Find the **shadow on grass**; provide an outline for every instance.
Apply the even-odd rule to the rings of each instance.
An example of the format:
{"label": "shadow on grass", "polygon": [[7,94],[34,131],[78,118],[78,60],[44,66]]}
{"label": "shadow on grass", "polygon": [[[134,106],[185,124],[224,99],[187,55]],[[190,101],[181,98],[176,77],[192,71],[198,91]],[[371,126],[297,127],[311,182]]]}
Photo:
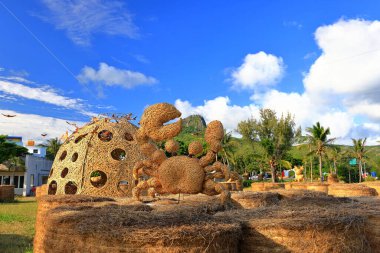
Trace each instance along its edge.
{"label": "shadow on grass", "polygon": [[26,253],[33,252],[33,238],[32,238],[25,236],[14,234],[0,234],[0,251],[3,253]]}

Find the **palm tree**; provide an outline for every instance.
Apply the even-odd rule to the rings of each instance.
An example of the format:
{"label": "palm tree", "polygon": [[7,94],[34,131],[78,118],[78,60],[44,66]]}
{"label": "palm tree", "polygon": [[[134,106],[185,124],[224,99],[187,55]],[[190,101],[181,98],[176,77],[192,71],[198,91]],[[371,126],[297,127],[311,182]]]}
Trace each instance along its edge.
{"label": "palm tree", "polygon": [[58,138],[57,137],[48,140],[46,145],[45,145],[47,148],[47,158],[51,160],[54,160],[55,157],[58,152],[60,147],[62,144]]}
{"label": "palm tree", "polygon": [[[344,153],[342,151],[341,147],[337,146],[334,146],[329,149],[327,153],[327,157],[333,162],[334,174],[337,174],[337,164],[340,162],[343,157]],[[331,169],[330,168],[330,173],[332,173]]]}
{"label": "palm tree", "polygon": [[323,182],[322,167],[322,157],[327,154],[326,153],[328,148],[332,143],[335,139],[335,138],[328,139],[328,135],[330,135],[330,128],[325,129],[323,126],[322,127],[318,121],[316,124],[311,127],[308,127],[306,130],[308,134],[307,136],[309,144],[311,145],[311,152],[309,153],[313,153],[317,155],[319,159],[319,169],[321,182]]}
{"label": "palm tree", "polygon": [[353,143],[353,154],[358,161],[359,163],[359,182],[363,181],[362,180],[362,173],[363,175],[362,168],[362,163],[365,158],[367,158],[366,154],[368,150],[365,147],[366,142],[367,138],[361,139],[361,138],[359,139],[352,139]]}

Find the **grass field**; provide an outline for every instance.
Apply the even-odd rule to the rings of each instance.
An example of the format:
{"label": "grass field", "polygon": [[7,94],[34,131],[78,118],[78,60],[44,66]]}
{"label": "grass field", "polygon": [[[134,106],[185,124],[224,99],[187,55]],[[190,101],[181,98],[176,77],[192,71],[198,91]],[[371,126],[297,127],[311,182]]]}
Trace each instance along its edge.
{"label": "grass field", "polygon": [[11,203],[0,203],[0,252],[4,253],[13,252],[11,253],[26,252],[33,252],[33,247],[32,245],[34,233],[34,227],[36,215],[37,205],[35,198],[29,197],[25,197],[23,198],[17,198],[15,202]]}

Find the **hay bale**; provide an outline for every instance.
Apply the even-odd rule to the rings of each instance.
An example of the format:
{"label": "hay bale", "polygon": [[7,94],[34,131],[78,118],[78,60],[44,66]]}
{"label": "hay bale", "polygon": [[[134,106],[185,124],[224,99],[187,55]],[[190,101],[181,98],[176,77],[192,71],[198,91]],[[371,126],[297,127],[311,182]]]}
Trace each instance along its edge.
{"label": "hay bale", "polygon": [[307,184],[303,183],[292,183],[291,185],[291,189],[300,190],[306,190],[307,188]]}
{"label": "hay bale", "polygon": [[[86,202],[73,205],[72,200],[60,198],[61,206],[57,206],[47,211],[43,230],[36,231],[34,252],[50,252],[52,248],[56,252],[188,252],[238,252],[238,239],[241,234],[240,223],[215,218],[204,210],[183,207],[179,205],[171,205],[165,210],[157,210],[154,205],[150,207],[142,204],[133,204],[111,203],[107,201],[103,203]],[[56,203],[42,197],[39,204]]]}
{"label": "hay bale", "polygon": [[318,183],[308,183],[306,189],[309,190],[322,192],[327,194],[328,192],[328,184]]}
{"label": "hay bale", "polygon": [[0,185],[0,202],[3,202],[14,201],[15,194],[14,193],[14,186],[12,185]]}
{"label": "hay bale", "polygon": [[338,197],[346,197],[365,196],[376,196],[377,194],[376,190],[374,189],[361,184],[330,184],[328,188],[328,194],[331,195]]}
{"label": "hay bale", "polygon": [[362,184],[368,187],[375,189],[377,192],[379,196],[380,194],[380,181],[369,181],[367,182],[363,182]]}
{"label": "hay bale", "polygon": [[251,190],[254,191],[265,191],[264,184],[265,183],[261,183],[261,182],[259,183],[252,183],[251,186]]}
{"label": "hay bale", "polygon": [[265,193],[259,192],[243,192],[241,193],[235,193],[231,195],[231,197],[237,207],[247,209],[272,205],[277,205],[280,200],[280,196],[278,193],[270,192],[263,192]]}
{"label": "hay bale", "polygon": [[38,187],[36,187],[36,198],[39,198],[40,197],[48,194],[48,189],[47,184],[44,184]]}
{"label": "hay bale", "polygon": [[292,183],[290,182],[288,182],[284,184],[284,188],[287,190],[292,189]]}

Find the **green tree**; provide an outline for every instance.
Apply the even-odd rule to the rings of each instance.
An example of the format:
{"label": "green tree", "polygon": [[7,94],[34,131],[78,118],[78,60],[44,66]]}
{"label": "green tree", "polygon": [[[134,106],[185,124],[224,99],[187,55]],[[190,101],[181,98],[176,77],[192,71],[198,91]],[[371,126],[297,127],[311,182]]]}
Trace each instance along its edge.
{"label": "green tree", "polygon": [[352,139],[353,143],[353,148],[352,152],[353,156],[357,159],[359,167],[359,182],[363,181],[362,180],[363,174],[362,168],[364,159],[368,158],[367,155],[366,143],[367,138],[361,139],[361,138],[359,139]]}
{"label": "green tree", "polygon": [[[340,146],[332,146],[327,152],[327,157],[332,161],[334,170],[334,174],[337,174],[337,167],[343,158],[344,154]],[[331,169],[330,168],[330,173],[332,173]]]}
{"label": "green tree", "polygon": [[7,136],[5,135],[0,135],[0,163],[2,163],[12,158],[13,157],[18,157],[24,155],[28,153],[28,151],[25,147],[19,146],[16,144],[11,142],[7,142],[6,139]]}
{"label": "green tree", "polygon": [[319,167],[320,179],[322,183],[323,181],[322,168],[322,159],[326,154],[327,150],[331,144],[332,144],[335,139],[335,138],[328,139],[328,135],[330,135],[330,130],[329,126],[326,130],[318,121],[316,124],[311,127],[308,127],[306,130],[308,134],[307,136],[308,140],[309,145],[310,143],[311,150],[310,154],[314,153],[318,158],[319,160]]}
{"label": "green tree", "polygon": [[53,138],[48,140],[46,145],[45,145],[47,148],[47,152],[46,157],[51,160],[54,160],[62,144],[58,138]]}
{"label": "green tree", "polygon": [[238,132],[246,139],[251,141],[252,143],[257,142],[262,148],[264,157],[270,168],[272,175],[272,181],[276,182],[276,174],[277,168],[283,157],[290,149],[302,132],[300,128],[296,129],[294,119],[289,113],[285,116],[277,117],[275,111],[268,109],[260,109],[260,116],[259,120],[253,119],[253,118],[243,121],[238,124]]}

